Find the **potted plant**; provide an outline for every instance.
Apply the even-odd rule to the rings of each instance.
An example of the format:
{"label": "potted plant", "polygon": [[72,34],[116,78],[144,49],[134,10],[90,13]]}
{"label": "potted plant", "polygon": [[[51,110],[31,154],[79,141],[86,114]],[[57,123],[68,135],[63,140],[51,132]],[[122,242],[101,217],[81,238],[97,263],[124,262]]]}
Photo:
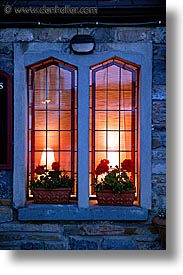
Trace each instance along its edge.
{"label": "potted plant", "polygon": [[34,202],[37,203],[56,203],[65,204],[69,203],[69,200],[74,181],[68,174],[65,170],[59,170],[59,163],[57,162],[53,162],[52,165],[52,170],[46,170],[46,166],[40,165],[37,166],[35,170],[35,174],[34,179],[33,178],[30,182],[30,186],[31,192],[33,194]]}
{"label": "potted plant", "polygon": [[165,249],[166,249],[166,208],[159,208],[157,214],[153,219],[152,221],[155,226],[157,227],[159,234],[162,248]]}
{"label": "potted plant", "polygon": [[135,198],[135,188],[132,177],[129,176],[129,173],[132,172],[133,166],[131,160],[126,159],[121,163],[121,167],[116,166],[112,169],[109,165],[109,161],[106,159],[102,159],[96,169],[95,174],[96,174],[94,186],[94,190],[96,191],[97,200],[99,205],[119,205],[132,206]]}

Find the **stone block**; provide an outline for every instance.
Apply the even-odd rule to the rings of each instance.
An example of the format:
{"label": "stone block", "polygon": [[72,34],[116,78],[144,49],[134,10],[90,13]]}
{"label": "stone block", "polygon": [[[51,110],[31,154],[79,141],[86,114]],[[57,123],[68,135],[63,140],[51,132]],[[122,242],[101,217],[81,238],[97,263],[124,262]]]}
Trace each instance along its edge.
{"label": "stone block", "polygon": [[165,43],[166,43],[166,28],[164,27],[158,27],[154,29],[151,33],[152,41],[155,43],[159,43],[157,44],[162,43],[160,44]]}
{"label": "stone block", "polygon": [[155,112],[157,113],[154,112],[152,117],[152,121],[153,125],[158,124],[162,126],[165,126],[166,124],[166,113],[161,113]]}
{"label": "stone block", "polygon": [[157,240],[158,236],[158,234],[146,234],[142,235],[139,235],[136,237],[135,238],[136,241],[141,242],[153,242]]}
{"label": "stone block", "polygon": [[29,42],[33,41],[33,34],[31,29],[20,29],[17,31],[15,31],[14,36],[15,41],[20,42],[25,42],[25,41]]}
{"label": "stone block", "polygon": [[66,250],[67,248],[67,242],[61,241],[57,242],[59,241],[46,241],[48,242],[44,242],[44,249],[47,250]]}
{"label": "stone block", "polygon": [[14,39],[14,30],[12,29],[8,29],[8,28],[6,29],[1,29],[0,32],[0,42],[12,42]]}
{"label": "stone block", "polygon": [[164,160],[165,162],[166,158],[166,150],[164,149],[165,150],[159,149],[155,150],[153,150],[152,153],[152,160]]}
{"label": "stone block", "polygon": [[[0,172],[0,199],[7,199],[7,200],[12,198],[12,191],[13,193],[12,187],[13,183],[12,176],[12,171],[8,171],[2,170]],[[9,72],[9,70],[6,70],[6,66],[9,64],[2,65],[7,62],[0,63],[0,69],[3,69]]]}
{"label": "stone block", "polygon": [[153,101],[152,108],[153,106],[153,113],[155,114],[159,113],[157,114],[166,114],[166,101]]}
{"label": "stone block", "polygon": [[153,47],[153,58],[155,59],[159,59],[166,60],[166,45],[160,44],[154,44]]}
{"label": "stone block", "polygon": [[19,243],[17,241],[13,242],[14,241],[8,242],[1,242],[0,240],[0,250],[19,250],[20,248]]}
{"label": "stone block", "polygon": [[138,230],[136,228],[128,227],[129,228],[125,228],[124,231],[124,235],[131,236],[132,235],[136,235],[137,234],[136,230]]}
{"label": "stone block", "polygon": [[96,42],[104,43],[107,42],[112,42],[113,40],[113,33],[111,28],[95,28],[91,33],[91,34],[94,38]]}
{"label": "stone block", "polygon": [[136,250],[137,248],[137,247],[134,240],[132,238],[126,237],[107,237],[109,238],[104,238],[101,244],[101,249],[106,250]]}
{"label": "stone block", "polygon": [[13,220],[13,212],[11,208],[9,207],[4,206],[0,206],[0,223],[3,222],[9,222]]}
{"label": "stone block", "polygon": [[166,85],[166,62],[163,60],[158,59],[154,59],[153,62],[153,84],[160,85]]}
{"label": "stone block", "polygon": [[98,250],[98,240],[93,238],[75,237],[70,237],[69,240],[69,248],[67,249],[74,250]]}
{"label": "stone block", "polygon": [[157,194],[161,196],[162,195],[166,196],[166,185],[164,184],[158,184],[157,187]]}
{"label": "stone block", "polygon": [[12,232],[14,231],[19,232],[23,232],[33,234],[37,232],[47,232],[48,235],[49,231],[51,233],[57,233],[62,234],[63,230],[63,227],[58,223],[54,223],[40,222],[22,223],[15,221],[14,222],[8,223],[3,223],[0,228],[0,232],[3,231],[7,231]]}
{"label": "stone block", "polygon": [[103,224],[98,224],[84,225],[80,226],[80,231],[83,232],[84,235],[98,236],[107,235],[120,235],[124,233],[124,228],[123,226],[111,225],[107,223],[104,222]]}
{"label": "stone block", "polygon": [[138,250],[162,250],[162,248],[158,240],[155,242],[138,242],[137,244]]}
{"label": "stone block", "polygon": [[0,43],[0,55],[4,55],[7,56],[12,54],[12,45],[8,43]]}
{"label": "stone block", "polygon": [[38,242],[31,241],[33,242],[29,241],[24,241],[26,242],[22,242],[20,245],[20,249],[23,250],[44,250],[44,243],[42,242],[36,241]]}
{"label": "stone block", "polygon": [[152,99],[155,100],[166,100],[166,86],[164,85],[153,85],[152,95]]}
{"label": "stone block", "polygon": [[166,181],[166,175],[152,175],[152,183],[154,184],[161,183],[165,183]]}
{"label": "stone block", "polygon": [[166,174],[166,163],[163,161],[159,162],[161,161],[156,162],[158,161],[154,161],[152,164],[152,173],[155,174]]}
{"label": "stone block", "polygon": [[116,41],[127,42],[131,42],[146,41],[150,41],[151,38],[150,29],[146,28],[117,28],[115,31],[115,39]]}
{"label": "stone block", "polygon": [[163,145],[160,134],[157,132],[153,132],[152,139],[152,148],[155,149],[156,149],[162,146]]}

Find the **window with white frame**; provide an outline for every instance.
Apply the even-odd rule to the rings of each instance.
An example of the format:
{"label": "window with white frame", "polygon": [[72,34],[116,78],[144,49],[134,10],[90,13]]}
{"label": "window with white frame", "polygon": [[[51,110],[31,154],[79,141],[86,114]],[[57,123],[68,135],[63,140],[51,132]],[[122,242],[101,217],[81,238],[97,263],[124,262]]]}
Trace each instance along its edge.
{"label": "window with white frame", "polygon": [[[77,69],[73,65],[67,64],[54,58],[50,58],[28,66],[27,70],[29,118],[28,130],[29,134],[28,171],[28,176],[30,180],[34,179],[36,167],[42,165],[46,167],[46,170],[50,169],[53,162],[59,163],[59,169],[66,170],[71,177],[75,179],[73,194],[77,196],[77,82]],[[119,166],[126,159],[131,159],[134,169],[132,175],[137,191],[138,189],[138,87],[139,67],[125,62],[124,60],[114,57],[90,68],[90,130],[90,155],[89,159],[90,175],[89,187],[90,191],[90,198],[94,192],[92,182],[94,182],[95,172],[96,167],[101,159],[108,159],[112,167]]]}
{"label": "window with white frame", "polygon": [[[102,158],[108,158],[112,165],[119,164],[126,158],[132,159],[135,165],[134,175],[137,193],[137,202],[140,207],[135,208],[136,212],[130,215],[125,207],[116,208],[116,215],[111,213],[111,219],[123,219],[120,210],[127,219],[141,219],[148,215],[143,209],[151,209],[151,95],[152,73],[152,45],[146,43],[111,45],[111,50],[83,56],[70,54],[62,54],[59,49],[60,43],[46,43],[42,45],[32,42],[22,55],[22,44],[18,42],[15,46],[14,91],[14,183],[13,196],[14,205],[22,213],[21,220],[33,219],[32,212],[29,218],[29,209],[26,203],[26,190],[29,190],[29,179],[33,170],[43,159],[49,167],[49,153],[54,153],[54,159],[63,164],[63,168],[75,177],[75,185],[73,194],[77,195],[77,202],[76,206],[78,210],[77,215],[71,203],[71,208],[53,209],[59,213],[55,219],[90,219],[99,219],[110,218],[110,211],[98,212],[97,208],[90,207],[89,199],[95,195],[91,186],[94,169]],[[48,212],[45,212],[45,217],[41,216],[46,221]],[[30,97],[27,101],[27,86]],[[54,134],[54,142],[50,141]],[[30,95],[35,95],[34,100]],[[39,141],[43,141],[41,147]],[[89,209],[85,213],[83,209]],[[25,216],[24,207],[27,211]]]}

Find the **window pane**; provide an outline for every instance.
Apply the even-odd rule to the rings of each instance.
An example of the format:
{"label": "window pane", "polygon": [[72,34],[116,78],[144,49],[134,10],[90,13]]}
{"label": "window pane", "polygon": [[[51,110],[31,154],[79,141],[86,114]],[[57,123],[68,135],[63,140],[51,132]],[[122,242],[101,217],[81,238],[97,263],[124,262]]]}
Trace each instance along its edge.
{"label": "window pane", "polygon": [[63,170],[63,169],[67,171],[71,171],[71,153],[69,152],[60,152],[60,169]]}
{"label": "window pane", "polygon": [[35,114],[35,129],[38,130],[46,130],[46,112],[42,111],[36,111]]}
{"label": "window pane", "polygon": [[118,110],[119,108],[119,67],[113,65],[108,68],[108,104],[108,110]]}
{"label": "window pane", "polygon": [[35,89],[34,92],[34,97],[35,109],[44,110],[46,109],[46,90],[40,89]]}
{"label": "window pane", "polygon": [[61,90],[60,93],[60,110],[71,110],[71,91],[69,90]]}
{"label": "window pane", "polygon": [[60,130],[71,130],[71,111],[61,111],[60,114]]}
{"label": "window pane", "polygon": [[120,164],[126,159],[131,159],[131,152],[120,152]]}
{"label": "window pane", "polygon": [[96,110],[105,110],[106,108],[106,92],[103,87],[103,89],[102,89],[101,87],[101,90],[97,90],[96,93]]}
{"label": "window pane", "polygon": [[34,131],[35,141],[35,150],[40,150],[42,151],[45,147],[46,149],[46,131],[36,131],[35,133]]}
{"label": "window pane", "polygon": [[96,74],[96,110],[105,110],[106,108],[106,99],[107,83],[107,69],[103,69],[105,70],[98,71]]}
{"label": "window pane", "polygon": [[95,149],[98,150],[106,150],[106,132],[104,131],[96,131],[95,134]]}
{"label": "window pane", "polygon": [[55,111],[48,111],[47,114],[47,130],[58,130],[59,128],[59,112]]}
{"label": "window pane", "polygon": [[55,90],[48,90],[48,92],[46,96],[47,109],[52,110],[59,110],[59,91]]}
{"label": "window pane", "polygon": [[[59,89],[59,67],[58,67],[54,65],[50,65],[52,66],[47,67],[47,73],[48,79],[47,77],[48,83],[48,90],[51,91],[55,90],[55,91]],[[52,98],[50,93],[49,95],[51,100],[52,99],[55,103],[56,98],[54,98],[54,94]]]}
{"label": "window pane", "polygon": [[35,85],[35,89],[41,89],[45,91],[46,91],[46,69],[42,69],[40,70],[39,70],[35,72],[35,77],[34,81]]}
{"label": "window pane", "polygon": [[71,72],[62,68],[60,68],[60,88],[61,92],[63,90],[71,90]]}
{"label": "window pane", "polygon": [[47,147],[51,148],[53,150],[58,150],[59,146],[59,132],[57,131],[47,131]]}
{"label": "window pane", "polygon": [[61,133],[60,131],[60,150],[71,150],[71,132],[66,131],[62,131]]}
{"label": "window pane", "polygon": [[130,91],[121,91],[120,96],[120,109],[123,110],[131,110],[132,108],[132,92]]}
{"label": "window pane", "polygon": [[[41,160],[42,152],[35,152],[34,156],[35,158],[35,167],[39,165],[41,165]],[[45,164],[46,164],[46,163],[45,162]]]}
{"label": "window pane", "polygon": [[107,158],[106,153],[107,152],[96,152],[95,155],[95,169],[99,163],[100,163],[101,159],[106,159]]}
{"label": "window pane", "polygon": [[117,152],[108,152],[107,154],[107,158],[109,161],[110,162],[109,165],[113,167],[111,168],[115,168],[116,165],[120,166],[119,165],[119,153]]}
{"label": "window pane", "polygon": [[108,145],[107,149],[110,150],[119,150],[119,132],[115,131],[108,131]]}
{"label": "window pane", "polygon": [[125,151],[133,149],[131,147],[131,132],[129,132],[121,131],[120,134],[120,150],[124,150]]}
{"label": "window pane", "polygon": [[95,115],[96,115],[96,121],[95,119],[96,123],[95,124],[96,130],[105,130],[106,128],[106,112],[101,112],[97,111]]}
{"label": "window pane", "polygon": [[131,130],[132,124],[131,122],[132,118],[132,113],[127,111],[123,112],[125,111],[121,111],[120,114],[120,129],[123,130]]}
{"label": "window pane", "polygon": [[108,114],[108,130],[118,130],[119,128],[119,112],[115,111],[109,111]]}
{"label": "window pane", "polygon": [[71,72],[68,71],[61,68],[60,69],[60,109],[63,110],[70,110],[71,108],[71,89],[75,87],[71,87]]}
{"label": "window pane", "polygon": [[132,90],[132,72],[127,70],[122,69],[121,72],[121,90],[130,91]]}

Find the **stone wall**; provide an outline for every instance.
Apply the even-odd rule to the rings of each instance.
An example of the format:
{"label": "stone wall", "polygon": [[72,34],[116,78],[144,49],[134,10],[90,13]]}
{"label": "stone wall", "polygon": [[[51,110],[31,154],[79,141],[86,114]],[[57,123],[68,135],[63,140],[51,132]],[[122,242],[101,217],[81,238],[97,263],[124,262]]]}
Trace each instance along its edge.
{"label": "stone wall", "polygon": [[[12,179],[13,171],[0,171],[0,248],[3,249],[161,249],[157,232],[151,224],[152,217],[154,216],[158,208],[166,206],[166,47],[165,28],[161,27],[153,28],[128,28],[116,27],[114,28],[81,28],[78,33],[90,34],[95,38],[96,44],[96,50],[100,51],[100,47],[108,49],[106,43],[113,42],[151,42],[153,46],[153,72],[152,95],[152,210],[149,214],[149,221],[145,222],[79,222],[22,223],[17,220],[16,212],[12,207],[13,180]],[[0,29],[0,68],[13,76],[13,47],[14,43],[19,42],[26,44],[30,42],[61,42],[63,53],[70,53],[69,42],[76,32],[76,28],[49,28],[15,29]]]}

